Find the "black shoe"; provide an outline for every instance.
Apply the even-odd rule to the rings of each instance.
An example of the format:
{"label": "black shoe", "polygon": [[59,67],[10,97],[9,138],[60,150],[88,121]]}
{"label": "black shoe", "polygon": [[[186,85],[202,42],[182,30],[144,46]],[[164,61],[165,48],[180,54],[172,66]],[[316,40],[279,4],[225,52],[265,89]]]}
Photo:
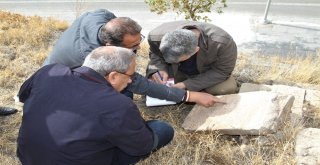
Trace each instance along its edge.
{"label": "black shoe", "polygon": [[17,111],[17,109],[8,107],[0,107],[0,116],[4,116],[16,113]]}

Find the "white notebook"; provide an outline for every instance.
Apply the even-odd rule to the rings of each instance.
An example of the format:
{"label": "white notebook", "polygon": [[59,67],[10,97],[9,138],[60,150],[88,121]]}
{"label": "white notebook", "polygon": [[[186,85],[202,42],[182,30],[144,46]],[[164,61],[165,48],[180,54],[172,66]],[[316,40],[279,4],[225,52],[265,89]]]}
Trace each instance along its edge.
{"label": "white notebook", "polygon": [[[149,97],[151,96],[146,96],[146,106],[156,106],[169,105],[173,105],[177,103],[173,101],[162,100],[157,98]],[[168,79],[167,83],[165,84],[168,86],[172,86],[170,85],[174,84],[174,79]]]}

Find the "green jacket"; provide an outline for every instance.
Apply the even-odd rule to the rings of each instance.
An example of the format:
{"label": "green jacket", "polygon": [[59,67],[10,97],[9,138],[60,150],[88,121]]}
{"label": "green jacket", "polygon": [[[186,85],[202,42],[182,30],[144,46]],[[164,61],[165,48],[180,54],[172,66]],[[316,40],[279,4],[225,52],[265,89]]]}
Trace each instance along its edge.
{"label": "green jacket", "polygon": [[170,64],[166,63],[159,49],[160,43],[162,38],[166,33],[177,29],[181,29],[191,27],[198,29],[201,33],[199,41],[199,45],[200,49],[197,55],[197,67],[200,74],[197,75],[184,81],[187,89],[194,91],[199,91],[209,87],[213,86],[226,80],[231,74],[234,69],[237,57],[237,47],[231,36],[226,32],[222,29],[214,25],[208,23],[189,21],[175,21],[162,24],[151,31],[148,36],[148,40],[150,47],[150,51],[149,55],[150,61],[146,72],[146,76],[149,77],[158,70],[166,71],[168,74],[169,67],[171,67],[175,75],[178,69],[178,64]]}

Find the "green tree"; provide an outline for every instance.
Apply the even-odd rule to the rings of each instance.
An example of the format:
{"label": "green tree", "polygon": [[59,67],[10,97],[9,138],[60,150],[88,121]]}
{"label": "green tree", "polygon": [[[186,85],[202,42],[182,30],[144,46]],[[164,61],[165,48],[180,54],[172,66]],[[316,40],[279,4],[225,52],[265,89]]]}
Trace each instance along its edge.
{"label": "green tree", "polygon": [[211,20],[207,16],[203,16],[199,15],[199,14],[207,12],[211,12],[211,8],[215,6],[215,11],[218,13],[222,13],[222,8],[227,6],[226,4],[226,0],[145,0],[145,4],[146,2],[149,6],[152,12],[156,12],[157,14],[161,14],[171,9],[171,10],[175,12],[179,15],[181,14],[185,14],[185,19],[188,20],[198,21],[199,20],[203,20],[206,22]]}

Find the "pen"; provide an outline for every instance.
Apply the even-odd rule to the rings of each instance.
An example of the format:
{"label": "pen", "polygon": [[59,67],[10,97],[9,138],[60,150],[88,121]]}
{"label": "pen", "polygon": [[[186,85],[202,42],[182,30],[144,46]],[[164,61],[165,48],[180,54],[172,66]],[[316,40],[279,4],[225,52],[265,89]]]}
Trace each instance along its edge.
{"label": "pen", "polygon": [[160,77],[161,81],[163,81],[163,77],[161,75],[159,71],[157,71],[158,76]]}

